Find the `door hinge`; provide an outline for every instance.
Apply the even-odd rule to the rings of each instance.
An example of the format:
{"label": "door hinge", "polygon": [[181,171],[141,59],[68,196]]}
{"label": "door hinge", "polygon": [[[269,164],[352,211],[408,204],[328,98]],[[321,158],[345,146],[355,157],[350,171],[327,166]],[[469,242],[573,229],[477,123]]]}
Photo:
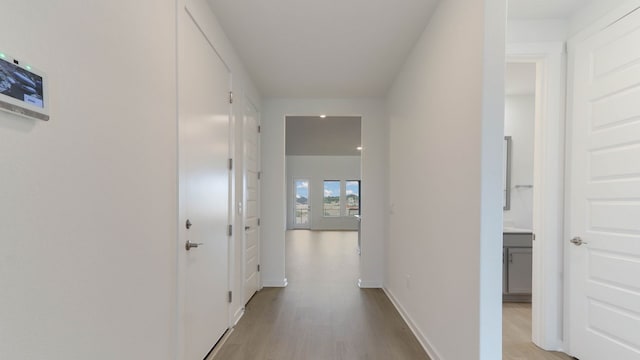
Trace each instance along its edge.
{"label": "door hinge", "polygon": [[232,303],[233,295],[232,296],[232,291],[228,291],[228,302],[231,303]]}
{"label": "door hinge", "polygon": [[261,133],[261,127],[262,126],[258,125],[257,130],[258,133]]}
{"label": "door hinge", "polygon": [[230,158],[228,160],[228,166],[229,170],[232,170],[233,168],[233,160],[234,159]]}
{"label": "door hinge", "polygon": [[233,104],[233,93],[231,90],[229,93],[229,103],[232,104]]}
{"label": "door hinge", "polygon": [[232,225],[228,225],[228,236],[232,236],[232,227],[233,227]]}
{"label": "door hinge", "polygon": [[261,223],[261,219],[259,217],[257,220],[257,224],[259,227]]}
{"label": "door hinge", "polygon": [[260,264],[258,264],[257,267],[257,271],[260,272]]}
{"label": "door hinge", "polygon": [[532,240],[535,241],[536,239],[536,235],[534,232],[532,235]]}
{"label": "door hinge", "polygon": [[260,170],[257,174],[257,179],[260,180],[261,178],[261,172]]}

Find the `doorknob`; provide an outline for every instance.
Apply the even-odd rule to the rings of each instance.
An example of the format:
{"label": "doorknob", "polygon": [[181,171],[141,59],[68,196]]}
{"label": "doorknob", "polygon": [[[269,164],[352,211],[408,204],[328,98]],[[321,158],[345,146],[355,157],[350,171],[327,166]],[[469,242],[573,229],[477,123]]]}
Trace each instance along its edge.
{"label": "doorknob", "polygon": [[193,243],[188,240],[187,239],[185,246],[186,250],[188,251],[192,248],[196,248],[204,244],[202,243]]}
{"label": "doorknob", "polygon": [[587,242],[584,242],[580,237],[576,236],[570,240],[571,243],[577,246],[581,246],[583,244],[587,244]]}

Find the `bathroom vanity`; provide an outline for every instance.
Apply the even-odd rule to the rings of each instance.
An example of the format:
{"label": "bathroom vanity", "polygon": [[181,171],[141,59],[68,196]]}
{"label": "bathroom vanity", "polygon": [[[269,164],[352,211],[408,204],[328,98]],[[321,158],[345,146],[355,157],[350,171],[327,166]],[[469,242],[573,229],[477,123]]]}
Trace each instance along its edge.
{"label": "bathroom vanity", "polygon": [[533,234],[530,230],[516,229],[504,229],[503,234],[503,302],[530,302],[532,290],[532,248]]}

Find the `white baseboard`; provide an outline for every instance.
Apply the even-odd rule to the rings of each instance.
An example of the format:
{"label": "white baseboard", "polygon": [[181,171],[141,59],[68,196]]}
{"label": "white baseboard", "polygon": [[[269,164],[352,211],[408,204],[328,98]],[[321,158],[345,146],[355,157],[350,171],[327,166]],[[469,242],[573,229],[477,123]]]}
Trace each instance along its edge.
{"label": "white baseboard", "polygon": [[285,278],[282,280],[263,280],[262,283],[262,287],[287,287],[288,283],[287,279]]}
{"label": "white baseboard", "polygon": [[383,286],[381,282],[373,281],[365,281],[367,280],[358,279],[357,286],[360,288],[382,288]]}
{"label": "white baseboard", "polygon": [[230,328],[222,337],[215,346],[213,350],[211,352],[205,359],[206,360],[214,360],[219,353],[221,349],[229,338],[231,334],[234,330],[233,328]]}
{"label": "white baseboard", "polygon": [[237,310],[233,316],[232,323],[232,327],[235,327],[243,316],[245,312],[245,310],[244,305]]}
{"label": "white baseboard", "polygon": [[411,317],[405,310],[395,297],[390,290],[385,287],[382,287],[383,290],[392,303],[406,323],[423,348],[427,353],[429,357],[433,360],[441,360],[443,359],[438,352],[432,345],[426,337],[419,329],[414,322]]}

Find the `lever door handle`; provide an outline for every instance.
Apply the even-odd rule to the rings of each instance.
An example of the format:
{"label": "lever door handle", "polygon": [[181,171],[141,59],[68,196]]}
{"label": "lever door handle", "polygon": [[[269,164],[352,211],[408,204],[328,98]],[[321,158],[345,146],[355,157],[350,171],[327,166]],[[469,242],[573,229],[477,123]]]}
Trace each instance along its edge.
{"label": "lever door handle", "polygon": [[204,244],[202,243],[193,243],[188,240],[187,240],[185,245],[185,249],[188,251],[192,248],[196,248]]}
{"label": "lever door handle", "polygon": [[580,246],[584,244],[587,244],[587,242],[584,242],[580,237],[576,236],[570,240],[571,243],[577,246]]}
{"label": "lever door handle", "polygon": [[246,226],[244,227],[245,231],[249,230],[251,227],[250,226]]}

